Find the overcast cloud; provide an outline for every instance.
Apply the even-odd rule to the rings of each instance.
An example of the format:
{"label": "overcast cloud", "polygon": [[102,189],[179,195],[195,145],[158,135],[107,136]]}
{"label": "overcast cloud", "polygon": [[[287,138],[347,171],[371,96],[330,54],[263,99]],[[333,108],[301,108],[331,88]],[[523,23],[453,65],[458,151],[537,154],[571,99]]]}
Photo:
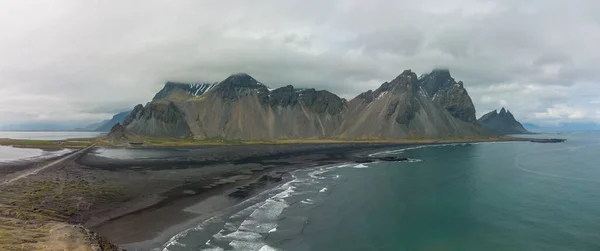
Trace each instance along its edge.
{"label": "overcast cloud", "polygon": [[78,124],[99,121],[151,99],[166,80],[200,82],[221,80],[232,73],[246,72],[273,88],[288,85],[326,89],[348,99],[395,77],[407,68],[421,74],[438,67],[449,68],[454,78],[463,81],[476,106],[478,116],[502,106],[509,108],[521,121],[548,124],[560,122],[600,122],[600,32],[600,0],[497,0],[427,0],[407,1],[372,0],[234,1],[185,0],[102,1],[81,0],[0,0],[0,125],[28,122],[68,122]]}

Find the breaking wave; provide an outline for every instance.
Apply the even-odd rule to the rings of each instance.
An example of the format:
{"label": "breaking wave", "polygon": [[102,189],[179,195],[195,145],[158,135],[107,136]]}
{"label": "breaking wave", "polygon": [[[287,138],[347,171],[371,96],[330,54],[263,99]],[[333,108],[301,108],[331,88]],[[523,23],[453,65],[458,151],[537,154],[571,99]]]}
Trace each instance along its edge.
{"label": "breaking wave", "polygon": [[[340,174],[332,171],[343,168],[362,169],[374,168],[379,162],[365,164],[347,163],[295,170],[291,174],[292,178],[288,182],[263,192],[238,204],[237,209],[206,221],[194,228],[189,229],[173,237],[163,247],[162,251],[205,250],[253,250],[262,251],[279,250],[271,245],[282,240],[295,238],[301,233],[308,223],[309,219],[306,212],[323,203],[335,188],[337,183],[345,181],[340,178]],[[392,154],[409,149],[382,152],[381,154]],[[410,159],[404,162],[420,162],[420,159]],[[197,245],[188,245],[188,242],[195,242]],[[207,229],[212,229],[211,233],[207,233]]]}

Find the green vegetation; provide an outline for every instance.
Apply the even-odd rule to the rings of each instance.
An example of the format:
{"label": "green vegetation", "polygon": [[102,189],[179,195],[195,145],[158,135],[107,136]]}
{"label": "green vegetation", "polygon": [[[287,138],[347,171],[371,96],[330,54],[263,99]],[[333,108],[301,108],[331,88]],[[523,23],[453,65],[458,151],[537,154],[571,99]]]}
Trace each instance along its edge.
{"label": "green vegetation", "polygon": [[0,188],[0,250],[40,250],[40,245],[47,245],[50,228],[60,222],[81,222],[94,203],[101,201],[112,201],[122,199],[123,192],[121,188],[98,184],[92,184],[82,176],[70,177],[43,176],[38,180],[23,180]]}
{"label": "green vegetation", "polygon": [[90,140],[45,140],[35,140],[13,139],[0,139],[0,145],[13,146],[13,147],[28,148],[54,149],[59,149],[68,148],[77,149],[84,148],[91,144]]}
{"label": "green vegetation", "polygon": [[221,137],[215,137],[202,139],[182,138],[149,138],[140,141],[148,145],[159,146],[190,146],[213,145],[225,145],[248,144],[315,144],[350,143],[404,143],[408,144],[431,143],[473,142],[498,141],[519,141],[524,139],[505,136],[493,137],[458,137],[450,135],[437,139],[429,139],[415,135],[411,135],[408,139],[390,140],[374,138],[365,138],[353,140],[339,139],[287,139],[265,140],[251,140],[229,139]]}

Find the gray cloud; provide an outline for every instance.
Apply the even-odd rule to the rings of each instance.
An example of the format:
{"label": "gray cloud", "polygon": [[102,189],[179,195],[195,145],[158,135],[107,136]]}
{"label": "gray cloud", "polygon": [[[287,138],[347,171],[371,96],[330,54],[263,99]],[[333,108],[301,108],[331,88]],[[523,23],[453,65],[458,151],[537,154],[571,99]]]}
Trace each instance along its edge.
{"label": "gray cloud", "polygon": [[129,109],[135,104],[148,102],[165,81],[218,81],[235,72],[247,72],[266,84],[276,88],[288,84],[330,90],[346,98],[375,87],[409,68],[421,74],[437,67],[449,68],[456,79],[464,81],[476,105],[479,115],[504,105],[510,108],[518,117],[530,122],[549,123],[574,120],[600,122],[598,100],[600,73],[595,69],[600,61],[600,48],[596,45],[600,38],[600,3],[590,0],[560,1],[556,0],[502,1],[469,0],[371,1],[348,0],[316,1],[199,1],[185,0],[174,2],[157,0],[139,1],[16,1],[5,3],[0,11],[0,29],[4,32],[0,47],[0,125],[21,121],[88,121],[106,119],[114,112]]}

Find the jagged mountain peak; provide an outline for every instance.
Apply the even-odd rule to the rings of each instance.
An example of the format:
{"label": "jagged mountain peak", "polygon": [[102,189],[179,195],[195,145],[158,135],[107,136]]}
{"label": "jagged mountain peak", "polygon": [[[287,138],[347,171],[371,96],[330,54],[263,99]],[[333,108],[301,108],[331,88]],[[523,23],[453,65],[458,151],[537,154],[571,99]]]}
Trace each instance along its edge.
{"label": "jagged mountain peak", "polygon": [[502,107],[500,111],[494,110],[482,116],[478,121],[482,125],[489,130],[501,134],[517,134],[530,133],[522,125],[521,123],[517,121],[510,111]]}
{"label": "jagged mountain peak", "polygon": [[[178,137],[194,136],[198,138],[219,136],[229,138],[252,139],[301,138],[390,138],[460,136],[474,135],[481,132],[478,125],[470,122],[471,114],[475,122],[474,108],[461,82],[457,83],[451,78],[448,70],[437,69],[419,78],[411,69],[403,71],[392,80],[384,83],[376,89],[362,93],[349,102],[328,91],[302,88],[287,85],[272,90],[245,72],[234,74],[207,88],[198,98],[186,88],[196,88],[197,85],[172,82],[165,84],[165,90],[156,102],[151,102],[144,106],[137,105],[124,123],[125,128],[133,133],[141,135]],[[434,95],[429,95],[425,88],[429,80],[435,88]]]}
{"label": "jagged mountain peak", "polygon": [[[420,80],[421,84],[425,90],[430,96],[435,97],[435,94],[442,90],[453,86],[454,85],[459,85],[451,76],[449,69],[435,69],[430,73],[421,75]],[[460,82],[460,87],[462,87],[462,82]]]}
{"label": "jagged mountain peak", "polygon": [[470,123],[474,123],[477,122],[474,105],[466,90],[462,81],[457,82],[452,77],[449,70],[447,69],[438,68],[427,74],[423,74],[419,79],[420,85],[433,100],[439,103],[455,117]]}
{"label": "jagged mountain peak", "polygon": [[399,75],[390,82],[385,82],[378,88],[375,91],[369,90],[365,92],[358,95],[357,98],[361,98],[369,102],[374,98],[378,98],[381,94],[391,92],[404,92],[408,90],[418,90],[414,86],[418,84],[418,78],[416,74],[409,69],[405,70]]}
{"label": "jagged mountain peak", "polygon": [[263,84],[259,82],[254,78],[248,74],[246,73],[237,73],[231,75],[224,80],[219,83],[219,86],[226,85],[233,85],[237,87],[242,87],[251,88],[263,85]]}
{"label": "jagged mountain peak", "polygon": [[409,81],[409,83],[417,83],[418,79],[417,75],[409,69],[408,69],[406,70],[405,70],[397,77],[393,80],[392,79],[392,83],[396,82]]}
{"label": "jagged mountain peak", "polygon": [[203,94],[207,91],[211,89],[216,83],[187,83],[167,81],[164,86],[154,97],[152,101],[156,101],[164,99],[168,99],[172,101],[182,101],[195,96],[199,96]]}
{"label": "jagged mountain peak", "polygon": [[261,99],[264,100],[268,99],[267,94],[268,96],[269,88],[248,74],[246,73],[239,73],[231,75],[224,80],[220,82],[213,88],[211,92],[219,96],[225,100],[236,100],[243,96],[247,95],[251,92],[255,92],[261,95]]}
{"label": "jagged mountain peak", "polygon": [[450,72],[451,71],[447,68],[434,68],[430,74],[430,75],[435,76],[438,78],[443,79],[450,79],[452,78]]}
{"label": "jagged mountain peak", "polygon": [[286,85],[288,86],[281,87],[269,92],[269,102],[272,107],[278,106],[283,107],[299,105],[303,105],[318,114],[321,114],[326,112],[333,115],[341,112],[345,106],[346,100],[326,90],[317,90],[313,88],[295,88],[291,85]]}

